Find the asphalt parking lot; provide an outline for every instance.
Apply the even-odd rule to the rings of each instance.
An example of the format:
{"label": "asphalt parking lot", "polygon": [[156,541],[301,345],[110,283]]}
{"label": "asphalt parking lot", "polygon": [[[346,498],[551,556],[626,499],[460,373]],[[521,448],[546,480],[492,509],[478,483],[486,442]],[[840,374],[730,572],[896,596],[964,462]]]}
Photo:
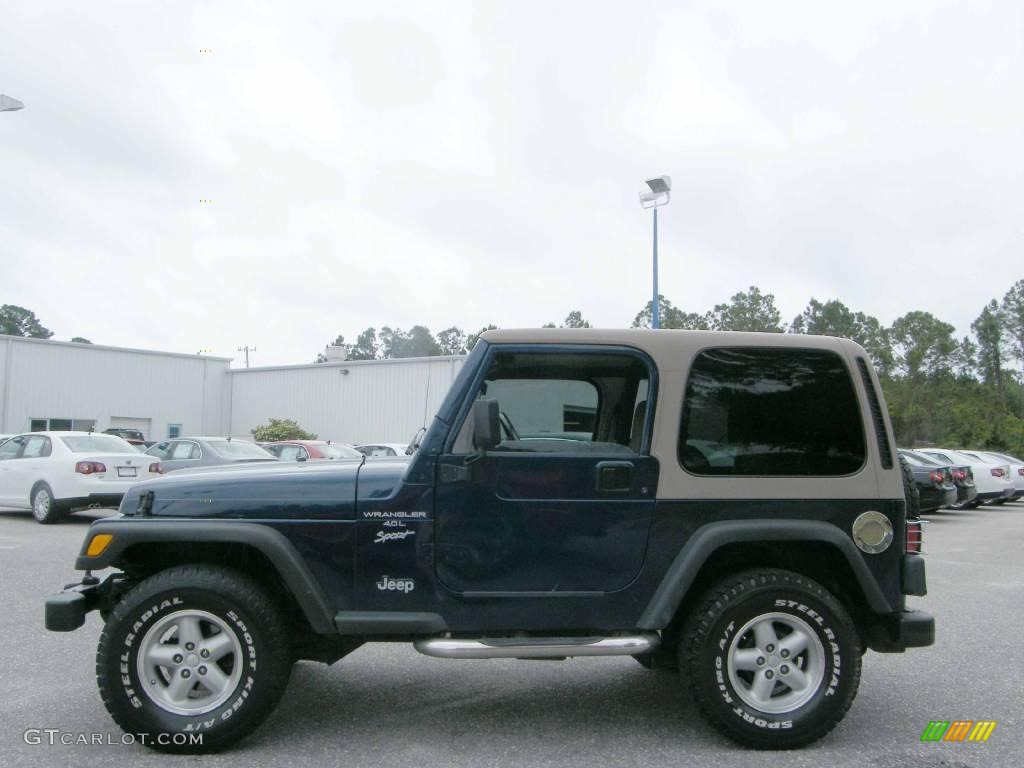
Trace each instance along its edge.
{"label": "asphalt parking lot", "polygon": [[[3,610],[0,622],[0,753],[4,766],[234,765],[449,766],[681,765],[720,766],[772,765],[797,766],[958,767],[1024,765],[1020,739],[1024,708],[1024,502],[969,511],[933,513],[925,535],[930,595],[919,603],[937,616],[937,645],[902,655],[867,654],[859,696],[841,726],[812,748],[767,756],[733,747],[704,724],[674,673],[645,670],[628,658],[535,662],[494,660],[458,662],[427,658],[405,646],[367,645],[333,667],[307,662],[297,665],[282,704],[258,732],[231,752],[201,758],[164,756],[133,744],[56,745],[25,743],[25,729],[56,729],[69,733],[103,734],[104,741],[121,739],[99,698],[94,681],[94,656],[101,620],[93,613],[84,628],[69,634],[47,633],[43,627],[43,599],[78,576],[71,566],[93,513],[78,515],[56,526],[41,527],[24,513],[0,512],[0,582]],[[920,743],[920,735],[930,720],[997,720],[988,743]]]}

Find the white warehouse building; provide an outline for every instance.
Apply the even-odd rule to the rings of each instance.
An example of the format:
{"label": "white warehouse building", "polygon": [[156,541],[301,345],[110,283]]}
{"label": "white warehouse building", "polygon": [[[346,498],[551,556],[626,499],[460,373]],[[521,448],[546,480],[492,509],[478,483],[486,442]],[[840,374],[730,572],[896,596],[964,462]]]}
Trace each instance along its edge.
{"label": "white warehouse building", "polygon": [[101,431],[114,427],[139,429],[150,441],[185,435],[228,435],[251,439],[251,430],[273,418],[291,418],[323,439],[357,444],[367,442],[405,442],[432,419],[464,360],[461,356],[365,361],[334,361],[321,364],[232,369],[228,358],[162,352],[0,335],[0,435],[47,429],[79,429]]}

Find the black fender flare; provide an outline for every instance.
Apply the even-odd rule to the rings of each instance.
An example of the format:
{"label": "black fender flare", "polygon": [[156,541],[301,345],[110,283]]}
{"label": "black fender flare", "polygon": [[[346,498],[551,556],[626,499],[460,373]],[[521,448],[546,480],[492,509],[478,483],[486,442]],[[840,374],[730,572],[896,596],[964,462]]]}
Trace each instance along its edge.
{"label": "black fender flare", "polygon": [[[168,543],[224,543],[248,545],[262,553],[270,562],[293,595],[314,631],[320,634],[335,634],[334,615],[322,590],[293,544],[280,532],[266,525],[245,522],[196,520],[168,521],[111,519],[96,521],[91,526],[74,565],[77,570],[100,570],[112,566],[126,549],[134,545]],[[89,556],[87,552],[90,543],[97,534],[111,534],[112,538],[105,550],[97,556]]]}
{"label": "black fender flare", "polygon": [[878,614],[889,614],[895,611],[882,592],[851,537],[834,525],[818,521],[775,519],[754,519],[725,521],[705,524],[697,529],[678,553],[642,614],[637,624],[638,629],[657,630],[665,628],[674,617],[678,608],[701,568],[714,552],[727,544],[740,543],[802,541],[822,542],[833,546],[840,552],[851,569],[871,609]]}

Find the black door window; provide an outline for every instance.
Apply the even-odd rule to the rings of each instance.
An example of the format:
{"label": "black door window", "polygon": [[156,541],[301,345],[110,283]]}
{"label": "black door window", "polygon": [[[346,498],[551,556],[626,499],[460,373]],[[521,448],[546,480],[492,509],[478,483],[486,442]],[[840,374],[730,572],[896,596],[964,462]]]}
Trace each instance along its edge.
{"label": "black door window", "polygon": [[[502,441],[493,451],[513,453],[636,453],[640,451],[646,418],[646,400],[648,389],[648,368],[639,357],[629,354],[590,353],[500,352],[492,361],[478,395],[499,402]],[[469,445],[471,423],[468,419],[456,444],[465,448]]]}

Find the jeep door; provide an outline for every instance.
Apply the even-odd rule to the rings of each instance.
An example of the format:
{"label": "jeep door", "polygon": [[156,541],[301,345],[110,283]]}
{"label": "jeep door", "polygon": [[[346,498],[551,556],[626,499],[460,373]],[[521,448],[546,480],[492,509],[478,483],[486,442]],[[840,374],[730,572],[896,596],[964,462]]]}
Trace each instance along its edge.
{"label": "jeep door", "polygon": [[[560,347],[493,345],[484,362],[438,462],[435,510],[435,568],[440,582],[451,591],[462,593],[602,593],[622,589],[635,579],[643,565],[657,485],[658,464],[648,451],[653,413],[646,407],[656,388],[655,365],[639,351],[617,347],[576,345]],[[484,397],[499,403],[501,438],[499,444],[481,456],[473,449],[472,403]]]}

